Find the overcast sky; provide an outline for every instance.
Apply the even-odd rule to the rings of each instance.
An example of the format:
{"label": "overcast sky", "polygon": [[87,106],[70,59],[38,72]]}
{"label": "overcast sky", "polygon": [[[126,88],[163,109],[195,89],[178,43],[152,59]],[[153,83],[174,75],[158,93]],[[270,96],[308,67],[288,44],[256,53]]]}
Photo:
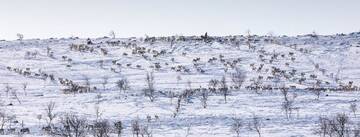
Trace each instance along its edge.
{"label": "overcast sky", "polygon": [[152,36],[181,35],[199,35],[207,32],[211,35],[231,35],[244,34],[249,29],[254,34],[266,34],[269,32],[279,35],[293,35],[310,33],[314,30],[320,34],[348,33],[360,30],[360,0],[0,0],[0,39],[15,39],[17,33],[21,33],[27,38],[39,38],[62,37],[78,36],[83,37],[101,37],[109,34],[110,30],[114,30],[118,37],[143,36],[147,35]]}

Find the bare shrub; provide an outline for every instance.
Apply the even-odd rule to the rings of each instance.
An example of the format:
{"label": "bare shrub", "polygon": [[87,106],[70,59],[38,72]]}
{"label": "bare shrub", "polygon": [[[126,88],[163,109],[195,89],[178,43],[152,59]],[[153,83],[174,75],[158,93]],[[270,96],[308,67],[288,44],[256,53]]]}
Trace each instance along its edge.
{"label": "bare shrub", "polygon": [[337,115],[331,122],[330,120],[330,124],[331,128],[338,137],[345,137],[345,136],[349,131],[349,126],[348,128],[349,121],[349,117],[347,115],[343,114],[337,114]]}
{"label": "bare shrub", "polygon": [[320,94],[321,96],[322,91],[317,89],[313,89],[315,90],[313,91],[316,96],[317,96],[317,100],[321,99],[320,98]]}
{"label": "bare shrub", "polygon": [[12,127],[15,119],[16,119],[16,115],[8,115],[8,130],[10,133],[14,133],[16,129]]}
{"label": "bare shrub", "polygon": [[313,86],[313,91],[316,96],[317,96],[317,99],[318,101],[322,92],[322,90],[318,88],[320,88],[321,81],[320,80],[316,80],[316,84],[315,82]]}
{"label": "bare shrub", "polygon": [[7,98],[9,93],[10,92],[14,89],[8,85],[10,84],[6,84],[5,87],[5,91]]}
{"label": "bare shrub", "polygon": [[13,97],[17,100],[20,105],[21,103],[21,102],[19,98],[16,90],[13,90],[11,93]]}
{"label": "bare shrub", "polygon": [[24,59],[36,59],[38,54],[38,51],[31,51],[33,52],[30,51],[26,51],[24,57]]}
{"label": "bare shrub", "polygon": [[293,106],[293,101],[284,101],[282,104],[282,109],[284,110],[286,118],[289,119],[291,117]]}
{"label": "bare shrub", "polygon": [[105,76],[101,79],[103,79],[102,86],[103,84],[103,90],[106,90],[106,86],[108,83],[109,77]]}
{"label": "bare shrub", "polygon": [[99,93],[97,93],[96,97],[95,95],[96,100],[96,104],[100,104],[102,100],[103,97],[100,91]]}
{"label": "bare shrub", "polygon": [[99,121],[102,115],[101,109],[99,105],[96,105],[94,106],[95,112],[96,121]]}
{"label": "bare shrub", "polygon": [[23,136],[22,135],[27,133],[28,135],[30,133],[30,129],[29,128],[25,128],[25,125],[23,120],[21,123],[21,128],[19,132],[18,133],[19,136]]}
{"label": "bare shrub", "polygon": [[257,132],[258,136],[259,137],[261,137],[261,129],[263,125],[263,124],[260,118],[258,117],[254,114],[252,120],[249,124],[250,131],[251,130],[253,130]]}
{"label": "bare shrub", "polygon": [[121,91],[126,92],[126,90],[128,90],[130,88],[128,80],[125,78],[123,78],[121,79],[116,82],[116,84],[120,91],[121,93]]}
{"label": "bare shrub", "polygon": [[90,79],[89,77],[85,76],[84,77],[85,84],[88,88],[89,87],[91,86]]}
{"label": "bare shrub", "polygon": [[133,123],[131,125],[133,136],[137,135],[135,136],[138,137],[139,137],[140,133],[140,127],[139,120],[137,119],[131,122]]}
{"label": "bare shrub", "polygon": [[8,117],[4,110],[0,110],[0,134],[4,134],[4,127],[6,123],[6,122],[10,121],[8,119]]}
{"label": "bare shrub", "polygon": [[189,123],[186,128],[186,132],[185,137],[188,137],[190,134],[191,128],[191,124]]}
{"label": "bare shrub", "polygon": [[51,48],[49,47],[46,48],[47,54],[47,56],[50,56]]}
{"label": "bare shrub", "polygon": [[150,130],[148,125],[143,125],[145,126],[141,126],[140,131],[141,136],[144,137],[152,137],[152,133],[151,130]]}
{"label": "bare shrub", "polygon": [[55,102],[49,102],[46,107],[45,110],[45,112],[47,120],[48,126],[50,127],[52,126],[52,122],[56,117],[57,116],[54,112],[55,104]]}
{"label": "bare shrub", "polygon": [[280,89],[282,94],[284,98],[284,101],[288,101],[289,100],[288,97],[288,92],[289,94],[288,88],[283,87],[283,88]]}
{"label": "bare shrub", "polygon": [[355,103],[351,103],[350,105],[350,109],[351,111],[354,115],[355,118],[356,116],[357,108],[357,104]]}
{"label": "bare shrub", "polygon": [[168,95],[170,99],[170,103],[172,106],[173,102],[173,99],[175,95],[174,92],[171,91],[170,90]]}
{"label": "bare shrub", "polygon": [[209,94],[207,89],[202,89],[201,92],[201,101],[203,108],[207,108],[207,102]]}
{"label": "bare shrub", "polygon": [[191,84],[192,86],[192,82],[189,80],[188,82],[187,80],[188,89],[185,89],[182,94],[183,95],[181,95],[184,100],[186,103],[190,103],[192,98],[192,96],[195,92],[194,91],[196,90],[193,90]]}
{"label": "bare shrub", "polygon": [[115,130],[118,136],[119,137],[121,136],[123,128],[124,128],[122,122],[120,121],[118,121],[114,123]]}
{"label": "bare shrub", "polygon": [[174,115],[173,116],[174,118],[178,115],[180,111],[181,105],[182,96],[180,94],[178,97],[177,103],[175,109]]}
{"label": "bare shrub", "polygon": [[84,137],[86,136],[87,126],[87,121],[85,118],[77,116],[78,115],[72,114],[66,114],[66,115],[60,118],[60,124],[61,126],[57,128],[56,134],[65,137]]}
{"label": "bare shrub", "polygon": [[114,31],[113,30],[109,32],[109,36],[113,39],[115,39],[116,35]]}
{"label": "bare shrub", "polygon": [[103,55],[107,55],[108,54],[108,50],[104,49],[105,48],[100,48],[100,49],[103,54]]}
{"label": "bare shrub", "polygon": [[144,137],[152,137],[152,132],[150,128],[149,129],[149,125],[141,125],[139,119],[136,119],[132,121],[131,125],[131,129],[133,136],[134,137],[134,136],[139,137],[139,136]]}
{"label": "bare shrub", "polygon": [[352,130],[353,134],[352,132],[353,136],[354,137],[360,137],[360,124],[358,123],[357,125],[353,126]]}
{"label": "bare shrub", "polygon": [[242,85],[246,78],[246,73],[242,70],[238,68],[236,68],[234,73],[231,74],[231,79],[235,85],[239,88],[241,88]]}
{"label": "bare shrub", "polygon": [[231,127],[230,131],[235,133],[237,137],[240,137],[241,131],[242,127],[243,129],[243,124],[241,119],[237,118],[233,118],[233,122],[231,126]]}
{"label": "bare shrub", "polygon": [[39,120],[38,121],[39,126],[41,126],[42,115],[40,114],[39,114],[35,117]]}
{"label": "bare shrub", "polygon": [[320,135],[322,137],[326,137],[326,135],[331,135],[332,133],[331,128],[329,122],[330,124],[330,119],[329,119],[325,117],[319,117],[318,128],[314,130],[316,131],[313,133]]}
{"label": "bare shrub", "polygon": [[92,130],[94,137],[109,137],[109,135],[111,127],[109,124],[110,123],[106,120],[100,120],[102,121],[97,121],[95,122]]}
{"label": "bare shrub", "polygon": [[26,90],[28,86],[28,83],[22,83],[22,88],[24,92],[25,96],[27,96],[27,94]]}
{"label": "bare shrub", "polygon": [[351,122],[349,118],[346,114],[340,113],[342,114],[337,114],[336,116],[332,118],[320,117],[318,125],[318,127],[315,131],[315,134],[318,134],[323,137],[347,137],[351,135],[355,135],[358,134],[357,130],[352,130],[351,127]]}
{"label": "bare shrub", "polygon": [[229,90],[227,84],[227,82],[225,76],[223,76],[220,82],[220,89],[219,89],[222,94],[223,94],[224,98],[224,102],[227,103],[227,97],[229,94]]}
{"label": "bare shrub", "polygon": [[254,90],[256,94],[260,94],[259,90],[260,90],[262,86],[261,86],[263,82],[262,78],[261,80],[260,77],[256,78],[253,79],[249,81],[253,82],[250,84],[253,88],[253,90]]}
{"label": "bare shrub", "polygon": [[100,60],[98,61],[99,65],[100,68],[104,68],[104,60]]}
{"label": "bare shrub", "polygon": [[219,81],[215,79],[211,79],[209,82],[208,86],[210,91],[212,92],[216,92],[216,89],[218,85],[220,82]]}
{"label": "bare shrub", "polygon": [[294,109],[294,103],[295,99],[297,96],[297,94],[293,93],[295,94],[291,94],[293,95],[291,99],[291,97],[289,97],[289,91],[288,91],[289,89],[284,87],[282,88],[281,89],[281,93],[283,94],[284,100],[282,104],[282,108],[284,111],[287,119],[289,119],[290,118],[292,114],[292,110]]}
{"label": "bare shrub", "polygon": [[24,35],[23,34],[17,33],[16,36],[17,36],[19,41],[22,41],[24,37]]}
{"label": "bare shrub", "polygon": [[153,102],[155,97],[154,93],[155,91],[154,84],[155,84],[153,72],[148,72],[146,76],[146,82],[147,86],[144,90],[145,96],[149,97],[150,101]]}

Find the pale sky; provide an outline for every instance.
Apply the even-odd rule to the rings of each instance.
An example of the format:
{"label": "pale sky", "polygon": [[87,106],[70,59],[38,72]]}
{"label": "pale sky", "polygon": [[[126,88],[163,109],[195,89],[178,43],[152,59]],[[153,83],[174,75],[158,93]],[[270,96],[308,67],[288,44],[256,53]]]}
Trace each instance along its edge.
{"label": "pale sky", "polygon": [[279,35],[291,35],[306,34],[315,31],[319,34],[329,34],[354,32],[360,30],[360,0],[0,0],[0,39],[14,40],[17,33],[23,34],[25,38],[39,38],[62,37],[78,36],[83,38],[90,37],[98,37],[107,36],[111,30],[115,31],[118,37],[144,36],[193,35],[198,35],[208,32],[209,35],[237,35],[244,34],[246,30],[250,30],[254,34],[264,35],[270,32]]}

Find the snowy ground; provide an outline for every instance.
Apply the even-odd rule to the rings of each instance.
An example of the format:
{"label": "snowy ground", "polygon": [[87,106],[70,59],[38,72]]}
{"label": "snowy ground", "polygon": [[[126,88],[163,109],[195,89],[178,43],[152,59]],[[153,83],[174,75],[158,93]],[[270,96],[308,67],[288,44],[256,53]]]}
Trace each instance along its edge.
{"label": "snowy ground", "polygon": [[[146,41],[142,38],[129,38],[117,39],[105,38],[91,39],[93,44],[88,44],[86,39],[69,38],[57,39],[13,41],[0,41],[0,111],[14,117],[10,122],[6,122],[4,128],[15,127],[17,132],[21,129],[21,121],[31,132],[24,136],[48,136],[40,129],[46,125],[45,107],[50,101],[55,102],[55,111],[58,116],[67,113],[73,113],[85,117],[90,121],[95,120],[95,109],[97,105],[101,112],[101,119],[107,119],[111,122],[121,120],[125,127],[123,136],[132,136],[131,127],[131,122],[136,119],[140,120],[142,124],[149,126],[154,137],[200,137],[212,137],[237,136],[230,130],[234,118],[240,118],[244,124],[252,121],[254,114],[262,120],[261,133],[263,137],[318,136],[314,134],[319,116],[323,115],[332,116],[338,113],[348,113],[354,121],[358,121],[350,110],[350,104],[359,104],[358,99],[360,95],[358,91],[328,91],[322,92],[319,99],[313,92],[305,89],[315,86],[329,88],[336,88],[349,85],[349,81],[354,83],[350,87],[360,86],[360,33],[350,33],[352,34],[311,37],[310,35],[293,37],[241,36],[215,37],[210,42],[206,42],[198,37],[185,37],[185,41],[178,37],[172,37],[158,38],[154,41]],[[179,114],[173,118],[177,102],[177,96],[187,89],[207,88],[211,79],[221,80],[224,75],[228,86],[232,87],[231,75],[236,67],[246,72],[246,80],[240,89],[231,88],[226,104],[222,95],[214,93],[209,95],[206,110],[202,106],[199,93],[191,96],[189,102],[182,101]],[[291,96],[296,95],[293,106],[293,111],[291,116],[288,120],[282,107],[283,95],[279,90],[262,90],[257,93],[245,88],[260,78],[261,86],[282,87],[294,87],[289,91]],[[58,81],[44,80],[34,75],[35,73],[42,74],[53,74],[55,79],[66,78],[80,85],[86,85],[86,77],[91,87],[98,87],[89,93],[64,94],[65,86],[61,85]],[[142,93],[146,86],[145,80],[147,72],[154,72],[156,93],[154,103]],[[126,78],[130,84],[130,89],[125,92],[120,92],[115,82],[122,78]],[[70,44],[83,44],[93,48],[94,52],[70,50]],[[281,77],[277,80],[273,79],[272,71],[275,67],[281,70],[290,78]],[[253,137],[258,135],[256,131],[250,130],[245,126],[241,130],[241,136]],[[131,54],[134,47],[146,47],[145,54]],[[11,70],[16,68],[31,72],[31,76],[25,76]],[[174,70],[180,65],[189,70],[188,72]],[[105,78],[109,78],[104,88],[102,84]],[[147,115],[153,117],[149,123],[146,119]],[[47,53],[47,48],[53,54],[51,58]],[[23,90],[23,84],[27,82],[27,89]],[[154,57],[160,50],[165,52]],[[1,136],[16,136],[9,133]],[[170,93],[175,94],[173,98],[168,97]],[[154,68],[158,62],[161,68]],[[302,83],[298,82],[302,78],[306,78]],[[60,118],[56,118],[54,123],[59,122]],[[101,50],[109,51],[106,55]],[[38,119],[38,115],[42,115],[42,119]],[[254,48],[249,50],[249,44]],[[16,125],[13,121],[20,121]],[[216,57],[214,61],[208,60]],[[199,61],[193,62],[198,57]],[[160,119],[155,119],[155,114]],[[117,44],[109,44],[110,41]],[[294,74],[288,74],[294,70]],[[321,82],[316,85],[317,80]]]}

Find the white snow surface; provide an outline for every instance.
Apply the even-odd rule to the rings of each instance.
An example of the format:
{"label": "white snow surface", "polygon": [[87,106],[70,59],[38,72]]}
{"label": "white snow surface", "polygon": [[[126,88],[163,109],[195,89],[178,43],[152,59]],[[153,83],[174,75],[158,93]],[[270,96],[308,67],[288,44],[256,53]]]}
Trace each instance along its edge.
{"label": "white snow surface", "polygon": [[[71,38],[35,39],[18,41],[0,41],[0,111],[14,117],[13,121],[19,121],[10,125],[18,132],[21,128],[21,124],[30,129],[30,133],[23,135],[28,137],[43,136],[50,136],[40,129],[46,125],[45,107],[50,101],[55,102],[55,112],[58,116],[54,121],[55,125],[60,121],[61,114],[70,113],[85,117],[90,121],[95,121],[95,106],[99,106],[101,113],[101,119],[107,119],[110,123],[121,120],[124,125],[123,136],[132,136],[131,127],[131,122],[136,119],[140,120],[142,124],[148,125],[154,137],[214,137],[237,136],[230,129],[234,118],[240,118],[245,123],[251,121],[254,115],[260,118],[263,124],[261,131],[263,137],[305,137],[319,136],[313,133],[320,115],[333,116],[339,113],[352,114],[349,108],[351,103],[359,104],[359,91],[323,91],[319,98],[312,92],[305,89],[313,87],[317,80],[321,81],[320,86],[330,88],[345,85],[352,81],[354,86],[359,86],[360,80],[360,33],[355,33],[312,37],[308,35],[292,37],[283,36],[279,37],[257,36],[233,36],[211,37],[215,39],[207,43],[199,37],[168,37],[158,38],[154,41],[145,41],[145,38],[101,38],[91,39],[92,44],[86,44],[87,39]],[[177,97],[172,98],[168,96],[170,92],[177,96],[186,89],[207,88],[211,79],[221,80],[222,76],[226,76],[227,86],[234,86],[230,78],[235,68],[240,68],[245,72],[247,77],[243,85],[240,89],[231,88],[226,104],[221,94],[210,94],[207,108],[203,108],[201,102],[199,94],[192,95],[189,102],[182,101],[179,114],[173,118],[177,102]],[[288,120],[282,110],[283,96],[279,90],[264,90],[257,93],[244,87],[251,85],[253,79],[257,79],[263,75],[262,85],[270,85],[274,87],[286,86],[284,87],[296,86],[296,90],[290,90],[291,95],[297,94],[293,104],[297,109]],[[63,90],[67,87],[56,81],[44,80],[32,75],[27,77],[6,68],[17,68],[35,73],[53,74],[55,79],[66,78],[80,85],[86,85],[85,77],[89,79],[90,86],[98,88],[88,93],[65,94]],[[144,95],[143,90],[146,86],[145,80],[147,72],[153,72],[155,79],[155,99],[153,103]],[[282,77],[277,84],[268,78],[273,67],[279,68],[287,73],[296,70],[295,75],[288,79]],[[124,77],[129,81],[130,89],[125,92],[120,92],[115,82]],[[94,52],[86,51],[82,52],[70,49],[70,44],[83,44],[94,48]],[[258,133],[245,127],[241,130],[241,137],[255,137]],[[143,47],[147,49],[144,54],[131,54],[134,47]],[[171,68],[183,65],[189,72],[177,72]],[[302,83],[297,82],[301,77],[301,73],[305,73],[306,80]],[[28,58],[26,52],[37,53],[36,57]],[[279,55],[272,63],[268,62],[275,53]],[[165,53],[154,57],[152,50]],[[235,60],[240,61],[232,67],[227,63]],[[47,48],[51,49],[53,57],[47,56]],[[104,76],[108,78],[108,82],[103,89]],[[6,86],[11,87],[11,93],[6,93]],[[248,49],[247,40],[255,49]],[[108,50],[108,54],[104,55],[100,49]],[[71,62],[64,60],[63,56],[71,58]],[[154,68],[156,62],[160,64],[160,69]],[[198,72],[194,64],[205,72]],[[350,115],[353,121],[358,121],[357,117]],[[5,130],[10,126],[9,122],[4,125]],[[0,136],[18,136],[13,134],[5,134]],[[318,78],[311,79],[309,75],[316,75]],[[152,117],[151,122],[147,121],[146,116]],[[24,82],[29,86],[23,91]],[[208,60],[214,57],[218,59],[212,62]],[[258,71],[259,65],[263,63],[263,68]],[[195,63],[192,59],[201,58]],[[98,64],[102,59],[103,67]],[[225,62],[219,60],[222,55]],[[42,119],[38,119],[38,115],[42,115]],[[111,136],[117,136],[112,131]],[[113,60],[120,65],[113,64]],[[155,114],[160,119],[155,119]],[[14,95],[18,96],[19,102]]]}

